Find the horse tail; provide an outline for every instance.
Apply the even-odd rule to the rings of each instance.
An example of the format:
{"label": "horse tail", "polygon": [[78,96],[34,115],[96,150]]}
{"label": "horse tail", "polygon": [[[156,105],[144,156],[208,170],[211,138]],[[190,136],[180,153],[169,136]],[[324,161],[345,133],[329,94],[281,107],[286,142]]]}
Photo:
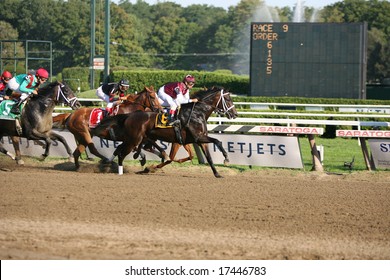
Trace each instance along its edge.
{"label": "horse tail", "polygon": [[72,113],[62,113],[64,114],[59,114],[55,116],[53,116],[53,128],[65,129],[66,125],[66,122],[71,114]]}

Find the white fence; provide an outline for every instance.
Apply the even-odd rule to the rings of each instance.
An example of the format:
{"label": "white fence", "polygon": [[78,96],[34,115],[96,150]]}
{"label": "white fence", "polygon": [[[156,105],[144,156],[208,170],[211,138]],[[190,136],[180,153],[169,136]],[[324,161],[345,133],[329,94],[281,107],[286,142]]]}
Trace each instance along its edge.
{"label": "white fence", "polygon": [[[376,130],[381,127],[390,127],[390,105],[362,105],[340,104],[309,104],[287,103],[270,103],[248,102],[235,102],[236,107],[243,105],[252,108],[248,111],[238,111],[239,117],[235,119],[228,119],[225,117],[219,117],[213,116],[208,119],[208,126],[209,130],[218,131],[218,125],[226,127],[222,131],[229,132],[238,131],[257,132],[261,133],[260,127],[265,124],[271,124],[277,127],[281,125],[285,127],[308,126],[350,126],[355,127],[359,130],[368,128]],[[308,133],[307,135],[312,149],[313,159],[313,169],[322,171],[322,167],[319,154],[315,142],[314,135],[323,133]],[[369,154],[365,142],[365,138],[360,137],[359,141],[368,170],[376,169]],[[80,103],[89,102],[93,102],[98,104],[102,107],[106,106],[102,100],[93,98],[79,98]],[[297,108],[305,109],[294,112],[279,112],[284,109],[292,110]],[[57,107],[56,112],[71,110],[65,107]],[[249,116],[263,116],[258,118]],[[323,112],[327,107],[327,113]],[[225,129],[229,125],[231,129]],[[328,110],[333,107],[333,111]],[[318,131],[324,131],[319,128]]]}

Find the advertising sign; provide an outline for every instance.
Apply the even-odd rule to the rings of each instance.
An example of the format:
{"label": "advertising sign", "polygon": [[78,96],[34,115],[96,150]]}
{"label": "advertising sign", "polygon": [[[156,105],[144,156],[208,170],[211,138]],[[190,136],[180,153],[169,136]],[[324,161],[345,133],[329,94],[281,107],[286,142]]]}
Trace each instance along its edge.
{"label": "advertising sign", "polygon": [[368,141],[371,151],[374,163],[376,168],[379,168],[390,169],[390,139],[369,139]]}
{"label": "advertising sign", "polygon": [[[298,138],[297,137],[281,136],[266,136],[244,135],[213,134],[209,134],[209,136],[216,138],[222,142],[222,144],[229,156],[230,163],[232,164],[271,167],[300,168],[303,168],[303,166]],[[209,147],[214,163],[223,164],[224,158],[222,154],[214,144],[209,144]]]}
{"label": "advertising sign", "polygon": [[[229,156],[230,164],[274,167],[297,168],[303,168],[303,165],[298,141],[297,137],[279,136],[262,136],[231,134],[208,134],[212,137],[219,139]],[[110,158],[115,150],[122,142],[110,141],[94,137],[93,140],[96,147],[102,155]],[[38,156],[42,154],[44,149],[34,141],[21,138],[20,144],[22,155]],[[50,152],[50,156],[57,157],[67,157],[65,146],[54,140]],[[223,155],[214,144],[209,144],[209,149],[211,153],[214,163],[223,163],[224,159]],[[57,131],[65,138],[72,151],[75,151],[76,145],[73,135],[67,131]],[[13,153],[13,148],[12,143],[9,137],[4,137],[1,141],[5,148]],[[163,141],[157,141],[158,145],[169,152],[171,144]],[[145,153],[147,160],[161,160],[158,156],[146,151]],[[176,156],[177,159],[187,157],[187,153],[182,146]],[[131,161],[133,153],[131,153],[125,158]],[[89,151],[88,152],[88,157],[94,157]]]}

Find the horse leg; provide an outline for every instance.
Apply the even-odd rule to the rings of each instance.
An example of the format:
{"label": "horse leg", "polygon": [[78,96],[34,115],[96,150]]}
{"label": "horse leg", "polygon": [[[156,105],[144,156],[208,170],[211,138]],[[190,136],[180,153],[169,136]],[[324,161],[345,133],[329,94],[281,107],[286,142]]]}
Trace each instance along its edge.
{"label": "horse leg", "polygon": [[207,160],[212,170],[215,177],[218,178],[222,178],[222,177],[218,172],[215,167],[213,162],[209,151],[208,148],[207,144],[201,143],[196,143],[200,145],[201,149]]}
{"label": "horse leg", "polygon": [[228,154],[224,148],[223,149],[222,142],[217,139],[207,136],[206,135],[207,141],[205,145],[207,150],[208,148],[207,143],[211,143],[215,144],[222,154],[223,154],[224,158],[224,164],[225,166],[229,165],[230,160],[229,162]]}
{"label": "horse leg", "polygon": [[80,167],[79,159],[81,155],[85,150],[86,146],[82,144],[78,144],[76,148],[73,153],[74,162],[76,167],[76,169],[77,171]]}
{"label": "horse leg", "polygon": [[49,153],[51,146],[52,143],[50,138],[46,139],[45,140],[46,145],[44,153],[41,155],[40,160],[43,161],[44,161],[49,154]]}
{"label": "horse leg", "polygon": [[125,141],[120,145],[118,146],[114,153],[115,154],[118,156],[118,175],[123,175],[123,161],[128,154],[133,150],[134,146],[135,145],[133,145],[127,141]]}
{"label": "horse leg", "polygon": [[0,142],[0,152],[8,156],[13,160],[15,160],[15,155],[10,152],[4,148],[1,144]]}
{"label": "horse leg", "polygon": [[140,161],[141,166],[144,166],[146,163],[146,158],[145,154],[140,150],[142,149],[144,145],[139,145],[137,149],[135,149],[135,152],[133,156],[133,159],[137,159],[139,157],[141,158]]}
{"label": "horse leg", "polygon": [[173,143],[171,149],[170,155],[169,155],[171,159],[172,160],[179,163],[182,163],[186,161],[192,161],[193,157],[194,157],[191,145],[189,144],[183,145],[183,148],[187,151],[188,155],[188,157],[181,159],[176,160],[174,159],[180,147],[180,144],[176,143]]}
{"label": "horse leg", "polygon": [[[156,142],[148,139],[146,143],[143,147],[143,149],[160,157],[162,162],[170,160],[169,156],[167,154],[164,149],[159,146]],[[157,150],[156,152],[153,148],[154,146]]]}
{"label": "horse leg", "polygon": [[[69,146],[64,137],[58,134],[51,131],[50,135],[50,139],[59,141],[60,142],[63,144],[67,152],[69,161],[73,161],[73,158],[72,151]],[[49,150],[47,146],[45,152],[46,157],[47,157],[49,153],[48,154]],[[47,150],[47,154],[46,152]]]}
{"label": "horse leg", "polygon": [[11,138],[15,152],[15,156],[14,158],[16,161],[18,165],[24,165],[24,162],[21,157],[20,147],[19,142],[20,142],[20,138],[16,136],[11,136]]}

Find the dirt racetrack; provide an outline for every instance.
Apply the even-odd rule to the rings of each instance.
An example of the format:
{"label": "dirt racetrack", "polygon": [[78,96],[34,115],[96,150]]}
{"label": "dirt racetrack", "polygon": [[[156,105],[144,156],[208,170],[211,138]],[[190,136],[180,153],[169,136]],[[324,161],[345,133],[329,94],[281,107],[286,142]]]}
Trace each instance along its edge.
{"label": "dirt racetrack", "polygon": [[97,164],[84,163],[80,172],[74,172],[73,164],[63,161],[38,162],[28,157],[24,167],[17,166],[12,160],[0,155],[1,194],[0,203],[0,259],[204,259],[272,259],[352,259],[390,259],[390,172],[362,172],[340,175],[289,170],[269,169],[241,172],[235,168],[216,167],[225,178],[215,179],[209,167],[195,164],[185,167],[175,164],[153,174],[141,175],[135,172],[142,169],[138,166],[127,167],[123,176],[119,176],[114,173],[98,173]]}

